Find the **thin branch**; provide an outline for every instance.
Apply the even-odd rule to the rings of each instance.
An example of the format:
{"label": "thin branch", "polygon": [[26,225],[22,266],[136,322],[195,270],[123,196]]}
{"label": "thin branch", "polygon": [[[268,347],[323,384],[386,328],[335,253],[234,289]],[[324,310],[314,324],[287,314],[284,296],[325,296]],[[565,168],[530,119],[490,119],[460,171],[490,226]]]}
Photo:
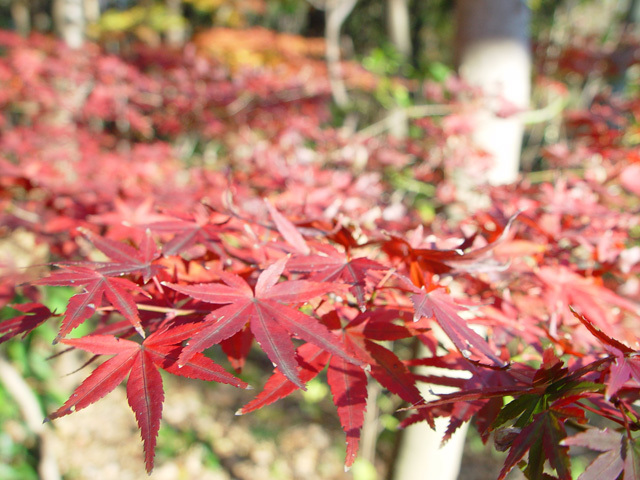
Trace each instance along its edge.
{"label": "thin branch", "polygon": [[[456,107],[449,105],[415,105],[402,110],[407,118],[420,118],[430,116],[443,116],[456,112]],[[387,131],[392,127],[392,123],[396,117],[397,112],[393,112],[395,113],[387,116],[381,120],[364,128],[357,133],[357,136],[361,138],[371,138],[382,134]]]}
{"label": "thin branch", "polygon": [[[517,114],[525,124],[530,125],[549,121],[556,117],[563,111],[567,104],[566,99],[559,97],[544,107],[536,110],[528,110]],[[439,104],[435,105],[416,105],[405,108],[402,111],[407,118],[419,118],[431,116],[445,116],[456,112],[458,107],[451,105],[446,105]],[[358,132],[357,135],[362,138],[369,138],[378,136],[389,130],[393,124],[397,111],[381,120],[366,127]]]}
{"label": "thin branch", "polygon": [[[168,307],[163,307],[152,305],[141,304],[137,304],[138,311],[139,310],[160,313],[172,313],[178,316],[182,316],[194,314],[199,313],[208,313],[211,311],[206,311],[194,309],[184,309]],[[111,306],[104,306],[95,310],[98,312],[103,312],[116,311],[115,307]]]}
{"label": "thin branch", "polygon": [[547,122],[557,117],[561,114],[568,104],[568,99],[559,95],[545,107],[534,110],[529,110],[518,114],[525,125],[532,125]]}

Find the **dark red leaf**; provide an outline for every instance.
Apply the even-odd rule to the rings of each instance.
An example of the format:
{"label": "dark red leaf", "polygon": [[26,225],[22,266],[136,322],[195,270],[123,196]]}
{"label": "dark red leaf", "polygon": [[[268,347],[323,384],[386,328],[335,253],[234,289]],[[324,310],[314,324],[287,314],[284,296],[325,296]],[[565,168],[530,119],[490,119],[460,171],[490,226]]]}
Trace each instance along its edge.
{"label": "dark red leaf", "polygon": [[455,303],[451,297],[439,289],[428,292],[423,288],[421,292],[411,296],[415,311],[415,320],[425,317],[434,319],[462,354],[469,359],[473,350],[480,353],[482,358],[490,360],[496,365],[503,366],[504,362],[498,358],[486,341],[466,324],[467,322],[459,316],[457,312],[467,310],[466,308]]}
{"label": "dark red leaf", "polygon": [[334,403],[336,406],[342,427],[345,432],[347,446],[346,451],[345,468],[352,466],[358,452],[361,430],[363,426],[367,400],[367,377],[362,368],[345,361],[341,357],[333,356],[330,361],[329,368],[327,372],[327,380],[331,389]]}
{"label": "dark red leaf", "polygon": [[[237,415],[242,415],[261,408],[289,395],[300,388],[291,381],[277,368],[274,373],[267,381],[262,392],[261,392],[252,400],[236,412]],[[329,359],[330,354],[312,344],[308,343],[298,348],[297,352],[298,362],[300,369],[298,374],[301,381],[305,383],[314,378],[326,364]]]}
{"label": "dark red leaf", "polygon": [[415,380],[412,374],[401,360],[391,351],[374,342],[365,340],[365,345],[367,350],[376,361],[371,366],[371,375],[383,386],[393,393],[397,395],[414,406],[425,403],[419,391],[415,385]]}
{"label": "dark red leaf", "polygon": [[587,319],[584,315],[580,314],[571,307],[569,308],[573,314],[595,337],[603,343],[603,345],[612,347],[616,349],[622,353],[635,353],[635,350],[610,337],[604,333],[597,327]]}
{"label": "dark red leaf", "polygon": [[163,267],[151,263],[161,255],[148,229],[143,237],[138,250],[122,242],[118,242],[96,235],[85,229],[81,229],[82,233],[90,240],[93,245],[115,262],[106,264],[97,268],[103,275],[112,276],[131,274],[142,274],[145,284],[160,271]]}
{"label": "dark red leaf", "polygon": [[34,329],[52,316],[51,311],[43,305],[38,303],[26,303],[22,304],[11,304],[7,306],[25,314],[11,318],[0,323],[0,334],[4,334],[0,338],[0,344],[18,335],[22,334],[23,338]]}
{"label": "dark red leaf", "polygon": [[562,445],[583,447],[603,453],[598,456],[585,470],[578,478],[582,480],[618,479],[620,473],[624,472],[624,479],[635,479],[640,478],[640,449],[636,440],[631,440],[624,434],[606,428],[602,430],[593,428],[563,440]]}
{"label": "dark red leaf", "polygon": [[370,270],[384,270],[388,269],[376,261],[363,257],[352,259],[346,254],[340,252],[332,247],[326,247],[322,249],[322,254],[308,255],[296,255],[289,262],[287,266],[290,271],[301,273],[311,273],[307,279],[318,282],[331,282],[340,280],[348,285],[362,309],[365,305],[365,292],[367,275]]}
{"label": "dark red leaf", "polygon": [[126,291],[144,292],[139,286],[126,279],[106,276],[100,272],[87,267],[67,265],[62,270],[45,278],[32,283],[40,285],[67,286],[84,286],[84,292],[75,295],[70,299],[58,334],[54,342],[58,341],[95,313],[96,309],[102,305],[103,296],[126,318],[131,322],[141,336],[145,336],[144,331],[141,326],[137,307],[133,297]]}
{"label": "dark red leaf", "polygon": [[161,376],[148,352],[143,350],[136,356],[132,365],[127,384],[127,396],[128,402],[135,414],[136,420],[140,430],[144,445],[146,470],[148,474],[152,471],[155,452],[156,440],[160,425],[164,396]]}

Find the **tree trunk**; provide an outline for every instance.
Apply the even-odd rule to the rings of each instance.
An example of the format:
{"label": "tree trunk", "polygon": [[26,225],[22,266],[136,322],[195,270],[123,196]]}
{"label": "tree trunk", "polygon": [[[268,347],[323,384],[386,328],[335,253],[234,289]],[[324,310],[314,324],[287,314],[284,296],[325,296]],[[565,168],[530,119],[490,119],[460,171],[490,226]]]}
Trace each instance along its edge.
{"label": "tree trunk", "polygon": [[501,119],[495,114],[505,110],[517,111],[528,109],[530,93],[531,59],[528,28],[530,17],[530,12],[524,0],[458,0],[456,11],[457,30],[456,45],[456,60],[460,76],[472,85],[481,88],[486,96],[484,106],[478,114],[474,136],[475,143],[493,157],[493,167],[489,170],[486,180],[493,184],[509,183],[517,179],[523,132],[523,122],[517,114]]}
{"label": "tree trunk", "polygon": [[186,33],[185,26],[181,23],[182,15],[182,0],[166,0],[165,2],[168,14],[171,18],[170,23],[171,23],[165,34],[166,43],[171,47],[176,48],[182,47],[186,40]]}
{"label": "tree trunk", "polygon": [[[409,61],[412,54],[412,50],[409,15],[408,0],[387,0],[387,14],[388,22],[387,27],[390,39],[396,50],[402,57],[405,62]],[[399,106],[392,109],[389,113],[388,119],[390,126],[389,132],[397,138],[401,139],[407,136],[408,132],[408,119],[404,109]]]}
{"label": "tree trunk", "polygon": [[54,0],[53,7],[53,19],[56,31],[69,47],[76,49],[82,47],[85,37],[86,21],[84,7],[84,0]]}
{"label": "tree trunk", "polygon": [[399,53],[406,59],[411,57],[412,51],[409,16],[408,0],[387,0],[388,25],[387,26],[391,42]]}
{"label": "tree trunk", "polygon": [[31,28],[31,20],[28,0],[14,0],[11,4],[11,14],[14,26],[17,32],[21,35],[25,37],[29,35]]}

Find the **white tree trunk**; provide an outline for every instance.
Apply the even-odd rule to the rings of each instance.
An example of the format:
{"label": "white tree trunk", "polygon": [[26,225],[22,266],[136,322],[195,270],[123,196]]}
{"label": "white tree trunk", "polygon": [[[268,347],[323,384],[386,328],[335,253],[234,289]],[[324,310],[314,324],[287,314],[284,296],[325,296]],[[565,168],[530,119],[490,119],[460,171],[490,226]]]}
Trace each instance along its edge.
{"label": "white tree trunk", "polygon": [[474,142],[494,158],[493,166],[488,173],[487,180],[493,184],[509,183],[517,179],[523,131],[523,122],[518,114],[505,118],[500,118],[495,115],[504,109],[523,110],[529,108],[531,67],[531,55],[529,41],[529,26],[530,12],[524,0],[458,0],[456,12],[457,29],[456,52],[459,75],[472,85],[482,88],[486,96],[485,107],[478,113]]}
{"label": "white tree trunk", "polygon": [[397,51],[406,59],[410,57],[412,53],[409,16],[408,0],[387,0],[388,28],[390,39]]}
{"label": "white tree trunk", "polygon": [[[411,42],[408,0],[387,0],[387,27],[390,39],[396,50],[403,58],[406,62],[411,57],[412,51],[412,46]],[[406,113],[402,107],[395,107],[389,112],[390,134],[400,139],[405,138],[408,134],[408,119]]]}
{"label": "white tree trunk", "polygon": [[69,47],[76,49],[82,47],[85,37],[86,20],[84,6],[84,0],[54,0],[53,7],[53,18],[56,31]]}

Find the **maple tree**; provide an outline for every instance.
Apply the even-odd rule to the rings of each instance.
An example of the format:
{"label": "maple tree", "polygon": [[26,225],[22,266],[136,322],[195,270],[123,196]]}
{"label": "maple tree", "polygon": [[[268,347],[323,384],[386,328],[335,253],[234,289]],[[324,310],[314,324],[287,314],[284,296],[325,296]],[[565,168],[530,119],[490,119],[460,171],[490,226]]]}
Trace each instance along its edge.
{"label": "maple tree", "polygon": [[[518,466],[529,479],[571,478],[570,446],[583,446],[601,453],[579,478],[638,478],[640,382],[637,275],[639,271],[638,156],[631,137],[639,131],[640,101],[605,99],[593,111],[567,115],[572,148],[549,147],[543,152],[551,167],[566,167],[580,159],[581,172],[554,173],[553,183],[525,177],[515,185],[477,188],[491,200],[488,208],[470,211],[458,198],[450,178],[466,157],[484,159],[466,140],[470,93],[455,79],[429,92],[450,105],[451,116],[416,120],[424,135],[401,142],[362,135],[346,138],[328,125],[330,85],[318,77],[309,91],[302,68],[279,78],[277,68],[240,69],[198,54],[192,45],[177,53],[142,48],[123,59],[104,54],[95,46],[73,56],[48,36],[26,39],[0,31],[1,131],[0,219],[4,235],[27,230],[48,247],[53,272],[40,278],[2,258],[0,303],[13,313],[0,324],[0,343],[27,334],[48,320],[58,328],[56,342],[88,352],[103,361],[48,419],[52,420],[97,402],[127,378],[127,398],[141,430],[147,472],[152,469],[164,395],[160,372],[244,388],[248,385],[206,356],[219,347],[239,377],[252,349],[260,350],[275,366],[260,392],[237,412],[243,415],[267,406],[302,388],[324,370],[347,443],[345,465],[351,467],[357,456],[371,380],[404,401],[402,425],[449,417],[446,439],[463,423],[472,421],[484,442],[493,437],[497,449],[508,452],[499,479]],[[458,208],[464,219],[456,223],[440,214],[423,219],[415,205],[423,194],[399,177],[435,185],[429,200],[437,212]],[[40,286],[78,287],[63,312],[52,312],[44,303]],[[432,355],[412,360],[398,346],[421,341]],[[429,381],[438,399],[426,401],[416,386]],[[416,366],[437,367],[443,374],[418,375]],[[189,145],[193,153],[182,158],[171,144]],[[82,323],[91,333],[71,338]],[[456,392],[438,394],[438,386],[456,387]],[[625,132],[601,128],[616,121]],[[55,105],[69,107],[62,120]]]}

